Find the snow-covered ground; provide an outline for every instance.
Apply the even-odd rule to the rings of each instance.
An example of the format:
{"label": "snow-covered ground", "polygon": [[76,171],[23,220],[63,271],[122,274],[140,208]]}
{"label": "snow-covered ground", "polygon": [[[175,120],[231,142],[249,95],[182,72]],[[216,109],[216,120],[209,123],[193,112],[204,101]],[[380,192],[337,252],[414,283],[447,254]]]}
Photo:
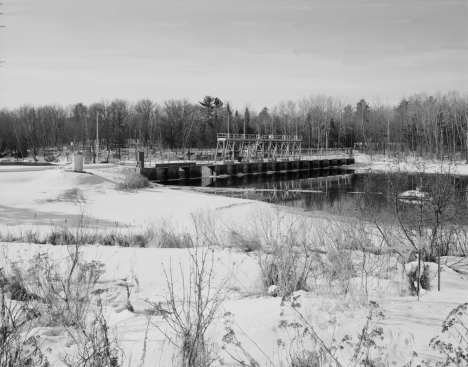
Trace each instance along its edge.
{"label": "snow-covered ground", "polygon": [[[164,321],[162,316],[152,316],[150,326],[144,310],[151,308],[150,303],[161,301],[167,295],[164,270],[172,269],[176,292],[182,292],[183,274],[188,275],[190,268],[189,250],[126,248],[95,246],[83,246],[81,250],[84,260],[102,261],[107,266],[103,284],[108,290],[102,297],[111,330],[118,336],[120,344],[128,359],[125,365],[139,366],[146,338],[146,355],[145,366],[170,366],[175,352],[157,326],[163,329]],[[389,348],[384,353],[390,364],[402,365],[410,360],[412,351],[416,351],[421,359],[440,358],[428,345],[432,337],[440,334],[442,322],[451,310],[468,299],[468,276],[457,273],[442,264],[442,289],[423,293],[419,302],[414,296],[398,297],[393,288],[396,282],[370,279],[368,283],[369,300],[377,301],[386,317],[381,323],[385,332],[385,341]],[[264,366],[270,365],[268,359],[279,361],[282,351],[277,344],[278,338],[288,342],[288,335],[279,327],[280,319],[294,320],[292,310],[281,306],[281,298],[263,296],[259,290],[260,271],[255,255],[242,253],[231,250],[216,249],[213,251],[215,283],[220,283],[228,277],[230,293],[222,307],[222,313],[232,312],[235,323],[234,329],[243,346]],[[332,338],[339,340],[347,334],[352,336],[355,341],[366,320],[367,308],[325,295],[314,295],[301,291],[302,306],[301,311],[318,334],[327,344],[332,342]],[[26,261],[39,252],[57,260],[64,259],[68,254],[66,247],[60,246],[20,244],[0,244],[3,260]],[[63,329],[51,334],[51,327],[34,330],[39,335],[42,347],[51,349],[47,356],[54,366],[64,366],[59,360],[60,356],[74,351],[69,338]],[[130,300],[135,309],[135,314],[125,309],[126,298],[124,289],[116,285],[123,277],[133,284]],[[217,318],[209,333],[219,347],[226,332],[221,318]],[[239,365],[220,349],[218,353],[228,367]],[[339,359],[343,362],[350,352],[345,349]],[[436,265],[431,263],[431,270],[435,275]],[[286,314],[281,317],[282,309]]]}
{"label": "snow-covered ground", "polygon": [[[252,201],[171,189],[159,186],[131,192],[115,191],[115,184],[131,172],[125,167],[99,167],[80,174],[58,168],[40,171],[0,172],[0,232],[22,230],[29,228],[46,231],[55,226],[73,222],[85,213],[92,228],[105,231],[117,228],[122,231],[142,231],[156,221],[163,219],[181,228],[193,226],[192,215],[201,210],[223,218],[224,223],[247,224],[250,213],[260,208],[269,209],[272,205]],[[386,316],[382,323],[388,348],[382,357],[385,364],[402,365],[410,360],[413,350],[419,354],[419,360],[441,357],[429,347],[429,341],[441,331],[441,323],[452,309],[468,300],[468,276],[442,264],[441,291],[422,292],[420,302],[413,296],[400,296],[401,289],[405,288],[401,278],[402,269],[397,266],[392,279],[372,278],[366,279],[368,299],[339,298],[325,292],[311,293],[300,291],[302,305],[301,312],[326,344],[350,334],[356,339],[366,321],[368,300],[377,302]],[[167,298],[166,273],[172,269],[175,292],[180,295],[192,265],[193,249],[129,248],[98,246],[81,246],[82,261],[100,261],[106,265],[101,286],[109,289],[101,296],[110,329],[117,337],[126,357],[125,366],[172,366],[175,350],[162,332],[167,326],[162,316],[152,316],[149,325],[146,310],[151,304]],[[216,247],[209,250],[209,258],[213,266],[213,282],[210,287],[215,290],[222,285],[227,292],[221,309],[224,314],[231,313],[235,332],[243,347],[263,366],[279,365],[286,353],[277,340],[290,343],[293,336],[278,326],[282,319],[295,320],[292,310],[281,305],[281,298],[266,295],[262,291],[258,258],[254,252],[244,253],[234,249]],[[69,256],[70,249],[64,246],[41,245],[22,243],[0,243],[0,267],[9,268],[13,262],[26,268],[36,254],[47,254],[49,258],[60,263]],[[65,366],[59,357],[74,352],[75,347],[64,329],[39,328],[34,330],[40,337],[40,344],[53,366]],[[240,365],[222,349],[226,318],[215,318],[209,334],[226,366]],[[84,203],[64,201],[61,197],[65,191],[75,187],[82,189],[86,198]],[[127,310],[125,288],[116,284],[124,278],[132,285],[130,300],[135,309],[135,314]],[[343,364],[352,354],[352,349],[345,349],[336,355]],[[355,277],[349,283],[361,287],[364,277]],[[443,264],[455,264],[458,259],[443,259]],[[433,277],[437,268],[435,264],[430,264]],[[465,271],[466,264],[460,263],[457,269]],[[144,364],[140,362],[145,348],[146,352]]]}
{"label": "snow-covered ground", "polygon": [[[132,192],[119,191],[115,190],[116,183],[123,180],[132,170],[124,167],[106,167],[91,168],[85,167],[85,173],[78,173],[58,168],[41,171],[0,172],[0,230],[13,232],[19,229],[25,230],[29,228],[44,230],[78,220],[83,213],[89,218],[89,227],[95,229],[114,229],[137,232],[142,231],[155,222],[162,219],[169,220],[177,226],[185,227],[190,224],[192,214],[198,211],[215,211],[217,216],[223,216],[226,221],[234,220],[241,221],[252,206],[262,205],[257,202],[200,193],[195,193],[170,189],[163,186],[157,186]],[[85,197],[85,203],[78,203],[60,200],[65,191],[75,187],[81,189]]]}
{"label": "snow-covered ground", "polygon": [[349,168],[354,169],[356,173],[369,171],[376,172],[390,172],[398,170],[404,172],[413,172],[436,173],[446,172],[448,170],[456,175],[468,176],[468,165],[466,161],[429,161],[408,157],[404,159],[389,158],[380,154],[371,156],[366,154],[356,153],[355,156],[355,164],[349,166]]}

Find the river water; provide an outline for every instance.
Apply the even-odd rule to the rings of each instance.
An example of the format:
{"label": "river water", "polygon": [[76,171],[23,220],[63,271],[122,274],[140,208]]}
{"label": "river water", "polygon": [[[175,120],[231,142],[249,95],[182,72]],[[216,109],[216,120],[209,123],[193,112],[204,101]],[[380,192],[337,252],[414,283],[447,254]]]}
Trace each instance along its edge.
{"label": "river water", "polygon": [[[213,194],[263,201],[302,209],[307,211],[314,210],[322,210],[341,203],[346,199],[353,199],[367,191],[368,195],[374,202],[385,205],[386,198],[384,194],[388,182],[385,174],[374,173],[370,174],[357,174],[352,170],[344,168],[335,168],[326,170],[299,171],[295,172],[234,176],[222,178],[210,178],[183,180],[166,182],[165,184],[173,186],[189,186],[201,191]],[[406,180],[406,190],[413,190],[419,185],[419,179],[409,173]],[[466,192],[468,185],[468,177],[457,177],[456,182],[458,188]]]}
{"label": "river water", "polygon": [[198,187],[204,192],[233,197],[264,201],[287,206],[301,208],[307,210],[320,210],[325,204],[329,205],[340,200],[343,195],[355,195],[363,190],[360,177],[351,170],[337,168],[339,169],[306,171],[238,176],[233,176],[222,178],[208,178],[184,180],[165,182],[170,185]]}

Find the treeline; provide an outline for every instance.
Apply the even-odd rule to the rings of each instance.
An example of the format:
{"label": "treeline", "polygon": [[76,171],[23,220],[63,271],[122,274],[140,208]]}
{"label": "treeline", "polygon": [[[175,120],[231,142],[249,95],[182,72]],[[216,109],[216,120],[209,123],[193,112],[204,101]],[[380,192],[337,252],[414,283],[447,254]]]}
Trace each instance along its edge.
{"label": "treeline", "polygon": [[19,157],[43,155],[52,148],[58,151],[72,144],[91,150],[95,145],[97,124],[101,149],[112,151],[127,145],[129,141],[137,143],[139,147],[155,150],[167,149],[182,150],[197,148],[213,148],[216,144],[216,134],[222,132],[256,134],[302,135],[302,148],[358,147],[371,153],[378,151],[409,151],[419,155],[428,155],[439,158],[450,156],[468,156],[468,95],[455,92],[435,95],[417,94],[402,99],[400,103],[394,106],[381,102],[370,103],[363,99],[350,104],[346,99],[322,95],[314,95],[295,101],[282,102],[270,108],[265,107],[258,111],[250,107],[239,108],[222,101],[221,97],[205,97],[202,101],[193,103],[186,99],[157,102],[147,99],[140,100],[135,103],[119,99],[109,102],[104,101],[87,106],[80,103],[68,107],[54,104],[41,106],[24,105],[15,109],[4,109],[0,111],[0,154]]}

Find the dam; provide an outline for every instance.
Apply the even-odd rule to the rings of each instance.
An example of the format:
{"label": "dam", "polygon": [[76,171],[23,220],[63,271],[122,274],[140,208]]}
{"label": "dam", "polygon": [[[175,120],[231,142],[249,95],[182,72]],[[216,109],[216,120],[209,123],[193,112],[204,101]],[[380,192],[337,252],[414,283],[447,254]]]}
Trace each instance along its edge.
{"label": "dam", "polygon": [[193,179],[209,177],[219,177],[264,174],[279,172],[289,172],[319,170],[325,170],[350,165],[355,163],[355,158],[349,157],[312,158],[301,157],[293,160],[245,162],[214,162],[208,163],[190,162],[178,163],[180,162],[157,163],[152,167],[144,167],[144,163],[137,167],[135,171],[148,178],[151,181],[166,181],[184,179]]}

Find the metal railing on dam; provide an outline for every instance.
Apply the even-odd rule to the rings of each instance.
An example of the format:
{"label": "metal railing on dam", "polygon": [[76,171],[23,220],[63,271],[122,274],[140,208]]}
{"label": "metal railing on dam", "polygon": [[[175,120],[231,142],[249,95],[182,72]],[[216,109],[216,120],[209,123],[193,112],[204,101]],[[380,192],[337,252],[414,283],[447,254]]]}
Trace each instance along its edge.
{"label": "metal railing on dam", "polygon": [[[204,164],[232,164],[241,162],[264,162],[299,161],[304,161],[316,159],[328,159],[349,158],[353,157],[352,149],[342,148],[333,149],[319,148],[302,148],[299,153],[274,157],[262,156],[259,152],[257,156],[249,157],[241,157],[237,156],[231,157],[216,157],[216,149],[204,150],[195,150],[184,152],[163,152],[146,156],[144,162],[144,167],[155,167],[162,164],[183,164],[187,163]],[[122,160],[116,164],[135,167],[139,163],[134,159],[129,160]]]}

